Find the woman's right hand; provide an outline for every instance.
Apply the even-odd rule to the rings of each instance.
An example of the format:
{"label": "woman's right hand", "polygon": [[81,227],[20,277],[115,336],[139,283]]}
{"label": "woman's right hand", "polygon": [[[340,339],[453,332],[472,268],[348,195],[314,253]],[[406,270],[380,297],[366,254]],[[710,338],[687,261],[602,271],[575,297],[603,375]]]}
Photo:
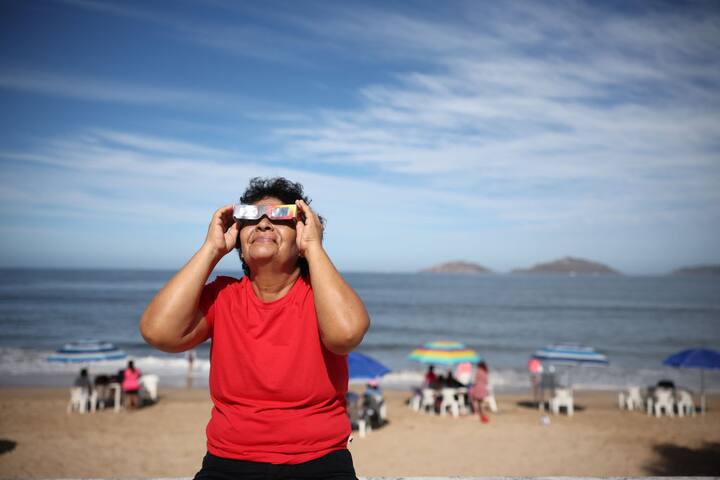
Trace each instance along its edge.
{"label": "woman's right hand", "polygon": [[226,205],[215,212],[209,226],[204,245],[211,250],[218,259],[230,252],[236,245],[238,233],[238,226],[233,217],[234,205]]}

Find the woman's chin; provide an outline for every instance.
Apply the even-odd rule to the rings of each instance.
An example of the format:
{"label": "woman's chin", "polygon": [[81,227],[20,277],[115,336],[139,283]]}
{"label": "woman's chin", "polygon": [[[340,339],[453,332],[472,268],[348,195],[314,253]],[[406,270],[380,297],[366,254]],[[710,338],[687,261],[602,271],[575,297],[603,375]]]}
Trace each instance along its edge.
{"label": "woman's chin", "polygon": [[254,259],[264,259],[262,260],[272,259],[278,252],[277,245],[268,243],[264,244],[254,245],[250,252],[250,257]]}

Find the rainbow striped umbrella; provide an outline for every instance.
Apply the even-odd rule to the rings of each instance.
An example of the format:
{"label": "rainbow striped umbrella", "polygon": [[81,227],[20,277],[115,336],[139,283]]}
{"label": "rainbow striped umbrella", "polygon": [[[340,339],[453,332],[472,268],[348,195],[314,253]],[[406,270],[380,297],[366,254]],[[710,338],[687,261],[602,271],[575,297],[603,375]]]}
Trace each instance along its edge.
{"label": "rainbow striped umbrella", "polygon": [[467,362],[478,362],[482,358],[475,351],[456,341],[448,341],[434,341],[425,343],[422,347],[416,349],[407,357],[413,360],[428,364],[447,365],[452,365]]}

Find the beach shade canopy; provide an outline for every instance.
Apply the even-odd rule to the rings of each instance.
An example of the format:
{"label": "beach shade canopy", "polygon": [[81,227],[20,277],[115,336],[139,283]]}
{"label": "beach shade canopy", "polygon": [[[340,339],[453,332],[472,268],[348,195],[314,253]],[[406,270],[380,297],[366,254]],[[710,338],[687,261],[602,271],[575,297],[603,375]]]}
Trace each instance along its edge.
{"label": "beach shade canopy", "polygon": [[390,369],[370,356],[357,352],[352,352],[348,355],[349,377],[352,380],[371,380],[382,376],[390,372]]}
{"label": "beach shade canopy", "polygon": [[720,352],[708,349],[697,348],[680,351],[666,358],[663,362],[664,365],[681,368],[716,369],[720,369]]}
{"label": "beach shade canopy", "polygon": [[426,343],[421,347],[414,350],[408,357],[413,360],[428,364],[441,365],[453,365],[468,362],[478,362],[482,359],[475,351],[456,341],[433,341]]}
{"label": "beach shade canopy", "polygon": [[81,340],[74,342],[68,343],[47,358],[49,362],[76,363],[84,363],[111,360],[119,360],[127,358],[127,353],[119,349],[113,343],[94,340]]}
{"label": "beach shade canopy", "polygon": [[701,412],[705,413],[705,391],[704,370],[720,369],[720,352],[708,349],[700,348],[694,348],[681,351],[666,358],[663,362],[664,365],[680,368],[695,368],[700,369],[701,375]]}
{"label": "beach shade canopy", "polygon": [[536,351],[531,357],[547,363],[572,365],[607,365],[608,361],[607,356],[597,351],[590,347],[580,345],[568,344],[555,344],[543,348]]}

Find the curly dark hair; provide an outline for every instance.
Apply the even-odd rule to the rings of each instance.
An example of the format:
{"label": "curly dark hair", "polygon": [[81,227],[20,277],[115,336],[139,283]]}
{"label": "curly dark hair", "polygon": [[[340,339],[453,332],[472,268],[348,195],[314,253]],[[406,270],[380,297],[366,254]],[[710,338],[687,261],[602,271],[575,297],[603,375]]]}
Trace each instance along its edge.
{"label": "curly dark hair", "polygon": [[[311,199],[305,195],[302,184],[297,182],[293,182],[283,177],[272,177],[268,178],[254,177],[250,179],[248,186],[240,198],[240,203],[245,204],[253,204],[267,197],[275,197],[285,204],[294,204],[296,200],[301,199],[310,206]],[[236,246],[242,263],[243,273],[250,278],[251,274],[249,267],[243,259],[239,236]],[[307,277],[309,273],[309,267],[306,259],[302,256],[298,261],[302,277]],[[317,215],[324,228],[325,220],[321,215]]]}

